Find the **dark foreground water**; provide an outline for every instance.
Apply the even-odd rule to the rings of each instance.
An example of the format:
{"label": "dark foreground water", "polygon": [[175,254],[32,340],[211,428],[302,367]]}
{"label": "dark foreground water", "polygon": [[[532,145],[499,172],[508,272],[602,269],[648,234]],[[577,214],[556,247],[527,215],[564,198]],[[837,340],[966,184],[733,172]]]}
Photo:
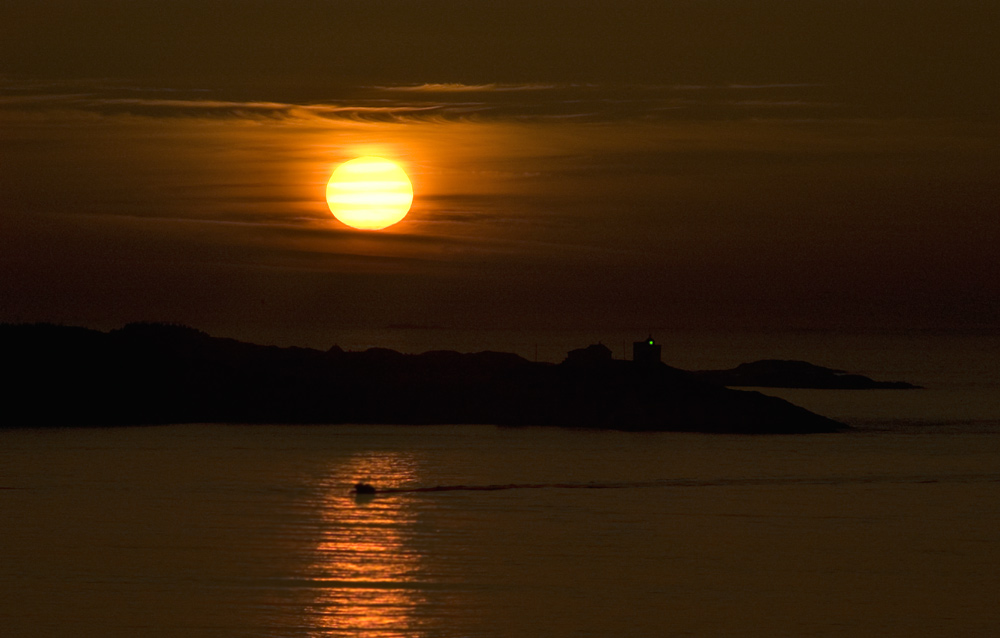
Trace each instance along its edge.
{"label": "dark foreground water", "polygon": [[[1000,429],[990,422],[936,427],[874,427],[832,436],[746,437],[467,427],[309,427],[197,425],[117,429],[0,431],[0,633],[4,636],[398,636],[429,637],[600,636],[993,636],[1000,630]],[[366,477],[387,488],[518,485],[510,489],[396,493],[358,502],[348,493],[351,483]]]}

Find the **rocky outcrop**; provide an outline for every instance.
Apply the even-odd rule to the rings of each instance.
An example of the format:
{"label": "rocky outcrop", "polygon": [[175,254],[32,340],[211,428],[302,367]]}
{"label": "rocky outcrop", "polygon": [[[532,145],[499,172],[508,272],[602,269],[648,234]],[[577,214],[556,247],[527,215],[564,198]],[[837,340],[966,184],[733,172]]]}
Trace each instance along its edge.
{"label": "rocky outcrop", "polygon": [[918,389],[918,386],[902,381],[877,381],[859,374],[850,374],[842,370],[828,368],[797,360],[776,360],[770,359],[741,364],[735,368],[727,370],[710,370],[692,372],[696,377],[714,384],[737,387],[813,388],[820,389]]}
{"label": "rocky outcrop", "polygon": [[0,325],[0,346],[10,382],[4,409],[6,425],[92,425],[200,422],[257,423],[377,423],[410,424],[473,423],[709,432],[772,433],[829,432],[842,425],[771,396],[728,389],[667,365],[639,366],[611,359],[601,348],[584,349],[561,364],[534,363],[510,353],[433,351],[415,356],[379,348],[358,352],[265,346],[214,337],[188,327],[159,324],[131,324],[108,333],[49,325]]}

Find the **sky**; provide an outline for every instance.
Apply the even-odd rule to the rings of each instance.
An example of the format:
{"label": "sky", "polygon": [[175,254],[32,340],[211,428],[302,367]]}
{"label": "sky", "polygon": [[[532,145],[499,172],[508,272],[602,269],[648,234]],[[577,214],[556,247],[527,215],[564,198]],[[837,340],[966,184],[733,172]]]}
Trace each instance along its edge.
{"label": "sky", "polygon": [[[716,329],[725,330],[995,330],[1000,327],[1000,43],[1000,9],[985,1],[741,0],[571,1],[374,0],[5,0],[0,6],[0,322],[43,321],[110,329],[131,321],[168,321],[266,343],[317,345],[342,329],[627,330]],[[414,205],[405,220],[383,231],[356,231],[337,222],[325,204],[326,181],[338,164],[361,155],[380,155],[404,166],[414,186]]]}

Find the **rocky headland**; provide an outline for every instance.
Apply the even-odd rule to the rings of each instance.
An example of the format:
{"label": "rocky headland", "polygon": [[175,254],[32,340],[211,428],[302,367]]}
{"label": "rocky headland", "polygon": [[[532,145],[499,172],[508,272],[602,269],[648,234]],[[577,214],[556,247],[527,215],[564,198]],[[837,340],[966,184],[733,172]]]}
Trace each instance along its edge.
{"label": "rocky headland", "polygon": [[120,425],[205,422],[244,423],[325,423],[546,425],[633,430],[747,433],[804,433],[837,431],[845,426],[785,401],[758,393],[729,389],[709,379],[661,363],[613,360],[608,349],[599,345],[572,351],[561,364],[532,362],[510,353],[433,351],[414,355],[378,348],[358,352],[258,345],[209,335],[185,326],[139,323],[108,332],[45,324],[0,326],[0,343],[8,380],[2,420],[6,426]]}
{"label": "rocky headland", "polygon": [[920,387],[903,381],[877,381],[862,375],[816,365],[804,361],[768,359],[742,364],[733,369],[696,371],[692,373],[700,379],[720,385],[736,387],[811,388],[818,389],[920,389]]}

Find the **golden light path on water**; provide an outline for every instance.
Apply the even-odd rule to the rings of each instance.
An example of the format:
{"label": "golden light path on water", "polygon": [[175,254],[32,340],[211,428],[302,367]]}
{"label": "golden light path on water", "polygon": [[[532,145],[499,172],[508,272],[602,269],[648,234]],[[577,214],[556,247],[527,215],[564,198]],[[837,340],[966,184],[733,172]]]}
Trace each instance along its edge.
{"label": "golden light path on water", "polygon": [[[578,635],[641,638],[665,635],[775,637],[822,636],[993,636],[998,622],[996,598],[1000,560],[995,503],[1000,495],[998,423],[992,408],[974,425],[889,423],[826,437],[742,437],[473,426],[253,426],[189,425],[152,428],[0,429],[1,495],[6,524],[0,526],[0,607],[4,636],[142,636],[246,637],[501,638]],[[358,502],[348,491],[356,480],[409,491]],[[414,491],[462,484],[476,488],[507,483],[552,486],[542,489]],[[618,486],[623,489],[564,489],[553,484]],[[995,396],[993,381],[974,396]],[[880,411],[881,394],[866,400]]]}
{"label": "golden light path on water", "polygon": [[421,623],[416,607],[427,602],[421,590],[422,555],[412,544],[411,533],[416,523],[416,513],[406,499],[353,497],[346,493],[345,482],[377,476],[381,484],[396,486],[415,483],[418,475],[415,460],[405,454],[366,453],[353,456],[345,466],[339,467],[327,485],[325,498],[321,503],[324,528],[315,552],[315,563],[309,571],[315,574],[316,596],[311,607],[316,613],[306,621],[317,630],[313,635],[330,636],[342,635],[393,636],[412,635]]}

